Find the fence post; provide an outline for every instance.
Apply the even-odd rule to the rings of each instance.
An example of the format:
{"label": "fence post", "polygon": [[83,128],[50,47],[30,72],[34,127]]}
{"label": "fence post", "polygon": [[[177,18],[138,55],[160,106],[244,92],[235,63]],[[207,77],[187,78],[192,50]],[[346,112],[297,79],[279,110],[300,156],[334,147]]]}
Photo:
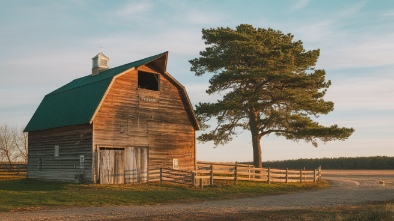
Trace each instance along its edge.
{"label": "fence post", "polygon": [[314,183],[316,183],[316,176],[317,170],[315,168],[314,173]]}
{"label": "fence post", "polygon": [[160,185],[162,182],[162,168],[160,168]]}
{"label": "fence post", "polygon": [[321,166],[319,166],[318,171],[318,177],[319,181],[320,181],[322,177],[321,170]]}
{"label": "fence post", "polygon": [[199,185],[200,189],[203,189],[203,181],[201,177],[199,180]]}
{"label": "fence post", "polygon": [[210,168],[211,166],[210,170],[211,168],[210,175],[210,185],[212,188],[213,184],[213,164],[211,164]]}
{"label": "fence post", "polygon": [[286,168],[286,183],[288,183],[288,168]]}
{"label": "fence post", "polygon": [[237,164],[237,160],[235,163],[234,177],[235,186],[237,183],[237,166],[238,168]]}
{"label": "fence post", "polygon": [[272,183],[270,181],[270,167],[268,167],[268,184]]}
{"label": "fence post", "polygon": [[304,170],[300,169],[300,183],[302,183],[302,179],[303,179],[302,175],[302,171]]}

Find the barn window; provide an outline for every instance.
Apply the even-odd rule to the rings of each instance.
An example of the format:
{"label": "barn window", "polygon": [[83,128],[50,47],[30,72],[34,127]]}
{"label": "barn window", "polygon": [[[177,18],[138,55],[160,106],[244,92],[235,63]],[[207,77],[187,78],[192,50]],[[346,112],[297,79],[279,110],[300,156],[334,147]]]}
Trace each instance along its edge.
{"label": "barn window", "polygon": [[159,91],[159,76],[160,75],[151,73],[140,71],[138,73],[138,87],[150,90]]}
{"label": "barn window", "polygon": [[173,162],[173,169],[179,169],[179,166],[178,159],[175,159],[174,157]]}
{"label": "barn window", "polygon": [[59,156],[59,146],[55,146],[54,149],[54,156],[57,157]]}
{"label": "barn window", "polygon": [[84,155],[80,155],[80,168],[83,169],[84,167],[85,162],[85,158]]}

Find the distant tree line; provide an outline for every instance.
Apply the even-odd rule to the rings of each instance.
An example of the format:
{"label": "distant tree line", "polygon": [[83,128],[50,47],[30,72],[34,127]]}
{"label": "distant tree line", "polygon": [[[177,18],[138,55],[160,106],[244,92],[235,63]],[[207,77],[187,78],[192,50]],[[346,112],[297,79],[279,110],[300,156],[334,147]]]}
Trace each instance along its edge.
{"label": "distant tree line", "polygon": [[28,153],[28,138],[27,133],[23,132],[23,127],[21,128],[8,126],[7,124],[2,124],[4,125],[0,125],[0,163],[27,163]]}
{"label": "distant tree line", "polygon": [[320,166],[324,169],[394,169],[394,157],[382,156],[376,156],[372,157],[348,157],[332,158],[310,159],[298,159],[294,160],[274,161],[268,161],[263,163],[263,167],[267,167],[283,169],[289,168],[294,169],[301,169],[305,168],[308,169],[312,169],[316,168]]}

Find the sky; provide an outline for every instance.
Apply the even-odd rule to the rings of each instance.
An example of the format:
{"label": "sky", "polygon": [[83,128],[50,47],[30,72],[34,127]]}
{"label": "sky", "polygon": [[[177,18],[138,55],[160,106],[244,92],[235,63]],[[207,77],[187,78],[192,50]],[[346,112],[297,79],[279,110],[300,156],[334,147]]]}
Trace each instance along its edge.
{"label": "sky", "polygon": [[[209,74],[197,78],[191,70],[189,60],[196,58],[205,47],[201,32],[203,28],[229,27],[233,29],[240,24],[250,24],[257,28],[270,28],[294,35],[294,40],[301,40],[306,50],[320,49],[320,55],[316,68],[326,70],[326,79],[333,81],[324,99],[335,103],[334,111],[317,119],[323,125],[337,124],[341,127],[352,127],[356,130],[347,141],[332,141],[314,148],[310,143],[290,141],[273,135],[261,138],[262,160],[268,161],[305,158],[383,156],[394,156],[394,0],[284,0],[280,1],[256,0],[155,0],[135,1],[73,0],[63,1],[41,0],[20,0],[14,1],[0,0],[0,125],[24,127],[28,122],[45,95],[74,79],[91,74],[92,57],[101,51],[110,58],[109,67],[114,67],[169,50],[167,71],[185,86],[192,103],[215,101],[219,96],[208,96],[205,92],[208,86]],[[250,131],[245,131],[229,143],[215,148],[212,143],[197,143],[197,159],[209,161],[253,161]]]}

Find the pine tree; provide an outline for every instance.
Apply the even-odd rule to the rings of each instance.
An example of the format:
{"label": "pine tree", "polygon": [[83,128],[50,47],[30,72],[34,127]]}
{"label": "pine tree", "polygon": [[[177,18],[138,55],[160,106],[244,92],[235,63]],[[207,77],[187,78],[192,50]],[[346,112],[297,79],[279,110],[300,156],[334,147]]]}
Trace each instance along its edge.
{"label": "pine tree", "polygon": [[305,51],[302,41],[294,41],[292,34],[284,34],[278,30],[255,28],[251,25],[241,24],[234,30],[230,28],[202,29],[202,38],[207,46],[205,50],[200,52],[200,57],[189,61],[192,65],[191,69],[197,77],[208,73],[212,74],[209,88],[206,92],[210,95],[216,93],[224,93],[223,98],[214,103],[199,103],[196,107],[196,113],[205,131],[209,128],[208,121],[214,116],[217,121],[217,127],[199,136],[198,140],[203,142],[213,141],[215,145],[224,144],[232,140],[233,136],[237,134],[236,127],[251,131],[254,167],[262,167],[260,142],[261,138],[272,133],[294,141],[303,140],[310,142],[317,147],[317,138],[324,142],[335,140],[345,140],[354,132],[353,128],[341,128],[336,125],[325,127],[312,120],[311,116],[318,116],[333,111],[334,106],[333,102],[322,99],[332,82],[325,80],[325,71],[314,68],[319,56],[320,50]]}

